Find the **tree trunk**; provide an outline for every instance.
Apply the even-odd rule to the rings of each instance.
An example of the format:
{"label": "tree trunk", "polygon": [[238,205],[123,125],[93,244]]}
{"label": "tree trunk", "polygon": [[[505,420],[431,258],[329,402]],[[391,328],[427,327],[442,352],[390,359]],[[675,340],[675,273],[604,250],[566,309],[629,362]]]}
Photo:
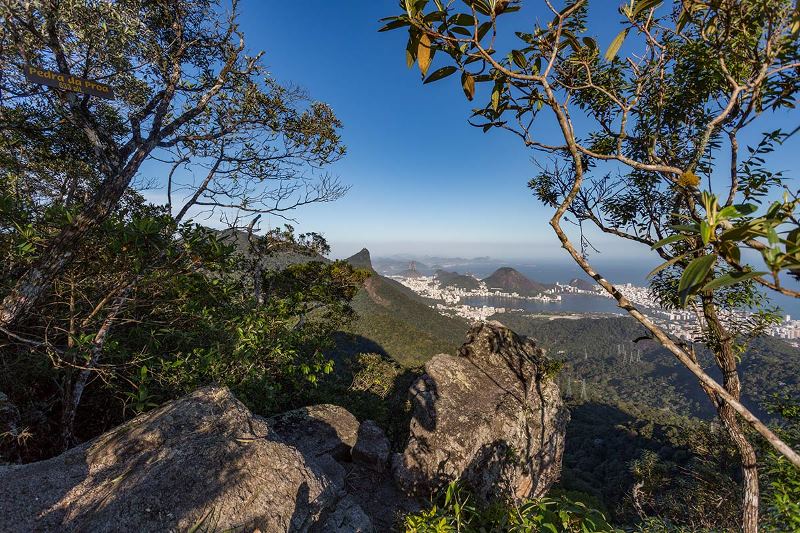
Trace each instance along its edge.
{"label": "tree trunk", "polygon": [[76,250],[85,236],[111,213],[128,187],[133,176],[144,158],[144,152],[136,154],[124,171],[104,181],[90,202],[71,224],[64,227],[42,252],[37,260],[19,279],[13,288],[0,305],[0,327],[6,328],[29,311],[36,302],[52,284],[54,280],[72,260]]}
{"label": "tree trunk", "polygon": [[128,293],[138,278],[130,283],[117,297],[112,307],[95,336],[92,342],[89,359],[74,382],[69,378],[65,386],[64,397],[64,405],[62,415],[62,441],[65,450],[75,444],[74,431],[75,418],[82,396],[91,374],[95,369],[103,353],[105,343],[114,321],[122,309]]}
{"label": "tree trunk", "polygon": [[[716,404],[719,417],[735,445],[740,456],[743,474],[743,502],[742,529],[744,533],[758,533],[759,501],[759,484],[756,453],[741,426],[734,410],[729,404],[714,396],[711,400]],[[712,340],[711,347],[717,363],[723,375],[723,385],[726,391],[738,401],[741,396],[741,385],[736,366],[736,359],[733,348],[734,338],[725,328],[717,315],[715,305],[710,296],[703,296],[703,313]]]}

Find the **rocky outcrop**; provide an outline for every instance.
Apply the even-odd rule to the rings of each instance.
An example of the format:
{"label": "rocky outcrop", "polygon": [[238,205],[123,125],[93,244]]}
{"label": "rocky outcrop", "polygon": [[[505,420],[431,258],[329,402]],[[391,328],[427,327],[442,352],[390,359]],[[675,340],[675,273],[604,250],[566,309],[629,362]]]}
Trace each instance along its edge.
{"label": "rocky outcrop", "polygon": [[372,271],[373,269],[370,253],[368,249],[364,248],[362,250],[350,257],[344,260],[352,266],[356,268],[366,269]]}
{"label": "rocky outcrop", "polygon": [[497,322],[474,325],[457,356],[437,355],[425,365],[425,373],[412,387],[410,392],[414,408],[409,441],[404,453],[395,455],[393,462],[394,476],[401,487],[411,494],[429,495],[451,480],[461,479],[486,501],[501,495],[517,499],[542,496],[559,475],[566,427],[569,415],[561,399],[556,381],[552,377],[557,368],[531,340],[521,338]]}
{"label": "rocky outcrop", "polygon": [[281,437],[282,441],[300,450],[305,456],[318,457],[329,455],[338,461],[349,460],[351,450],[356,443],[360,425],[357,419],[345,409],[339,406],[327,404],[322,404],[298,409],[281,414],[268,419],[269,426]]}
{"label": "rocky outcrop", "polygon": [[[267,421],[252,415],[226,388],[205,388],[133,420],[96,439],[49,460],[22,466],[0,467],[0,531],[169,531],[238,529],[249,531],[350,531],[373,531],[368,515],[345,490],[345,469],[332,458],[348,449],[334,436],[357,432],[353,416],[323,407],[303,413],[293,413],[296,429],[306,435],[312,428],[324,430],[317,450],[310,441],[295,447],[291,442],[298,434],[282,434]],[[347,421],[338,428],[339,417],[328,417],[333,411]]]}
{"label": "rocky outcrop", "polygon": [[363,532],[392,530],[401,515],[420,509],[414,494],[427,498],[449,480],[460,478],[482,498],[541,496],[558,476],[568,415],[551,374],[555,368],[536,346],[495,322],[475,326],[457,356],[439,355],[427,363],[425,373],[410,390],[415,409],[405,453],[395,455],[389,470],[390,443],[376,423],[358,420],[341,406],[319,404],[265,419],[253,415],[224,387],[207,387],[177,401],[172,401],[58,457],[34,464],[0,467],[0,531],[153,531],[224,530],[274,532]]}
{"label": "rocky outcrop", "polygon": [[378,472],[383,472],[387,464],[390,451],[390,447],[389,442],[381,428],[374,422],[370,420],[366,420],[359,427],[357,440],[352,449],[351,455],[353,460],[366,466]]}

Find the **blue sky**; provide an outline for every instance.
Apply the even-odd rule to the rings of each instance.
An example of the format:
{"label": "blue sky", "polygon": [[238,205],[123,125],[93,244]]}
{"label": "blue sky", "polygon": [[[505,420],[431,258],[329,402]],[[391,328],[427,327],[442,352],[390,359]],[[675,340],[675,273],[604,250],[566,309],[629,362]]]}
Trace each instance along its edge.
{"label": "blue sky", "polygon": [[333,204],[311,207],[298,213],[301,228],[323,231],[334,246],[334,254],[345,255],[366,245],[376,253],[409,252],[532,257],[535,248],[552,248],[552,236],[546,232],[546,212],[538,206],[525,187],[532,169],[528,154],[510,136],[485,134],[466,123],[471,107],[458,86],[458,79],[422,86],[419,71],[406,69],[404,52],[407,35],[402,31],[378,33],[380,18],[398,13],[396,0],[316,0],[300,2],[250,1],[242,3],[242,27],[252,46],[266,50],[265,62],[273,75],[281,80],[290,80],[307,88],[313,98],[330,103],[344,124],[343,135],[349,155],[332,169],[352,188],[347,197]]}
{"label": "blue sky", "polygon": [[[466,123],[472,107],[462,94],[457,76],[423,87],[418,69],[406,69],[404,51],[407,34],[401,30],[378,34],[380,18],[398,13],[397,0],[308,0],[304,1],[242,0],[241,23],[250,51],[265,50],[264,62],[275,79],[305,87],[313,98],[330,104],[344,124],[343,139],[349,150],[346,158],[330,169],[352,188],[345,198],[332,204],[310,206],[296,212],[299,229],[322,232],[333,246],[333,256],[344,257],[366,246],[376,255],[411,253],[529,259],[565,257],[547,223],[550,210],[539,205],[525,185],[536,171],[530,155],[513,135],[498,131],[486,134]],[[599,40],[603,47],[614,35],[618,1],[594,2],[589,25],[601,29]],[[645,250],[601,236],[595,241],[607,257],[647,254]],[[542,2],[525,2],[523,12],[506,18],[517,29],[529,30]],[[559,135],[551,125],[543,124],[541,132]],[[274,217],[266,223],[281,224],[281,220]]]}

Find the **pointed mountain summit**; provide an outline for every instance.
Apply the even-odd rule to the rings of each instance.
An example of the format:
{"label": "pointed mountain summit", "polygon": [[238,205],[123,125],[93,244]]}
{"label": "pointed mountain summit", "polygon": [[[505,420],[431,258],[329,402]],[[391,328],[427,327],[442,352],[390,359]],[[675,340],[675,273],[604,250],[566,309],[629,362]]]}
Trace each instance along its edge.
{"label": "pointed mountain summit", "polygon": [[501,267],[495,271],[492,275],[483,280],[486,285],[489,289],[498,289],[508,293],[515,292],[524,296],[532,296],[546,291],[549,287],[543,284],[533,281],[529,279],[518,271],[510,267]]}
{"label": "pointed mountain summit", "polygon": [[361,268],[366,269],[373,270],[373,268],[369,250],[367,248],[363,248],[362,250],[350,257],[345,260],[347,262],[351,265],[356,268]]}

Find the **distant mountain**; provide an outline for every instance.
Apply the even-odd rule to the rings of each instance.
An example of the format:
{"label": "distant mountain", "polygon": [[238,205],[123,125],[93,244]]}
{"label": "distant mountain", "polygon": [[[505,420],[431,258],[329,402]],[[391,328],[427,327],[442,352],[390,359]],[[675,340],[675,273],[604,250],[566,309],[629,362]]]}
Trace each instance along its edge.
{"label": "distant mountain", "polygon": [[531,280],[518,271],[510,267],[501,267],[495,271],[492,275],[483,280],[489,289],[499,289],[506,293],[515,292],[524,296],[530,296],[542,293],[551,287]]}
{"label": "distant mountain", "polygon": [[369,251],[365,247],[362,250],[350,257],[345,260],[354,267],[358,268],[362,268],[370,270],[373,270],[373,267]]}
{"label": "distant mountain", "polygon": [[347,353],[376,352],[388,355],[404,366],[411,367],[420,365],[438,353],[453,353],[464,341],[469,325],[466,320],[444,316],[430,306],[433,302],[418,295],[408,288],[396,281],[378,274],[372,267],[369,251],[364,249],[346,260],[355,267],[371,269],[373,273],[351,303],[359,318],[338,341],[339,349]]}
{"label": "distant mountain", "polygon": [[594,284],[590,283],[583,279],[577,278],[573,278],[575,279],[570,280],[568,284],[569,285],[576,288],[580,290],[590,291],[594,291]]}
{"label": "distant mountain", "polygon": [[408,263],[408,268],[404,270],[397,274],[398,275],[407,278],[417,278],[425,275],[418,270],[419,265],[416,261],[412,261]]}
{"label": "distant mountain", "polygon": [[449,287],[455,287],[469,290],[473,290],[479,288],[481,282],[471,276],[460,274],[456,272],[450,272],[440,269],[435,272],[434,276],[442,286]]}

